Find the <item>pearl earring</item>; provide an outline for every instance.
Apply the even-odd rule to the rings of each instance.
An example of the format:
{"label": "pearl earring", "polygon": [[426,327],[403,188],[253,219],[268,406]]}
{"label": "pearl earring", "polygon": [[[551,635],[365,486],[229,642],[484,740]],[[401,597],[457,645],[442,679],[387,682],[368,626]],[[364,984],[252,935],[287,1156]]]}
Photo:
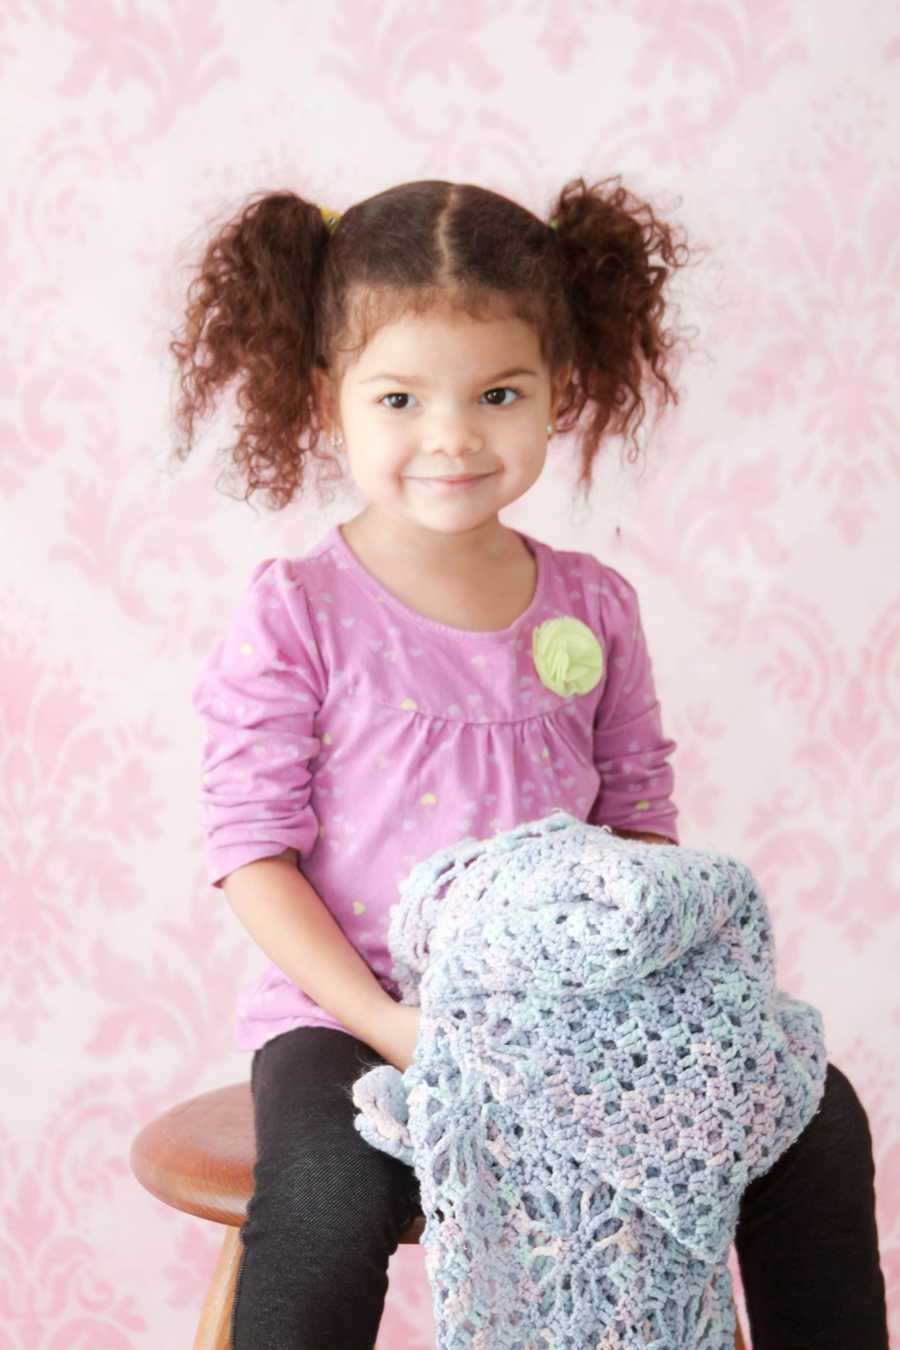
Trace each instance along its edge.
{"label": "pearl earring", "polygon": [[546,430],[548,437],[552,435],[554,430],[552,422],[548,422]]}

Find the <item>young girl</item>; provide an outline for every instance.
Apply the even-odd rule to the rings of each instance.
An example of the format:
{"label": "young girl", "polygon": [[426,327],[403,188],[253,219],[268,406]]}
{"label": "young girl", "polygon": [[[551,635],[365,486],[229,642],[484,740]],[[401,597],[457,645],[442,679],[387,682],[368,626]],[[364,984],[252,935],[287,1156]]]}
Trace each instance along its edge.
{"label": "young girl", "polygon": [[[539,480],[556,430],[577,432],[584,486],[604,434],[634,430],[648,381],[678,400],[665,372],[674,341],[662,328],[664,281],[687,257],[668,226],[612,179],[589,187],[580,177],[562,188],[548,222],[500,194],[470,184],[430,181],[399,184],[336,215],[286,191],[260,196],[214,236],[189,291],[185,330],[171,348],[182,370],[177,418],[190,451],[195,419],[235,375],[243,420],[232,458],[249,494],[263,487],[278,510],[300,495],[309,466],[343,458],[367,505],[300,555],[260,561],[238,600],[223,638],[201,668],[192,699],[207,728],[202,779],[209,875],[272,963],[239,1005],[238,1045],[253,1052],[251,1072],[258,1154],[233,1311],[234,1350],[372,1350],[382,1313],[390,1254],[420,1207],[415,1171],[364,1142],[354,1128],[350,1084],[375,1063],[410,1064],[420,1013],[397,1002],[386,939],[388,912],[411,865],[466,835],[484,836],[560,808],[626,836],[678,844],[672,770],[634,587],[616,570],[585,552],[556,547],[500,523],[499,514]],[[847,1077],[830,1064],[823,1104],[807,1131],[745,1194],[736,1241],[755,1350],[886,1350],[888,1333],[874,1213],[874,1170],[867,1116]]]}

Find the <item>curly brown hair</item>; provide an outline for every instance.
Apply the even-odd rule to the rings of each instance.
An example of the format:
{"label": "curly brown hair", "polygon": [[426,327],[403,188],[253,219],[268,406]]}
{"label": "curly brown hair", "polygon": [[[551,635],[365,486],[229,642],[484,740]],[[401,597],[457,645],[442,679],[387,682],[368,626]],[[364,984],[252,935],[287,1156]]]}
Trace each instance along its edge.
{"label": "curly brown hair", "polygon": [[447,302],[476,318],[502,312],[534,325],[551,377],[572,366],[555,422],[560,432],[578,430],[581,464],[578,486],[590,491],[593,462],[604,434],[632,435],[634,460],[645,407],[642,388],[651,374],[663,405],[679,397],[668,376],[677,339],[662,326],[666,278],[689,259],[687,247],[649,205],[632,197],[617,175],[590,186],[580,176],[564,185],[548,214],[555,227],[503,195],[474,184],[429,180],[399,184],[351,206],[330,230],[319,206],[288,191],[257,194],[209,240],[188,291],[184,325],[169,344],[180,371],[180,395],[173,417],[186,442],[173,451],[182,462],[192,449],[196,417],[207,415],[219,391],[238,376],[237,404],[243,415],[237,443],[225,452],[243,487],[240,500],[265,489],[267,505],[279,511],[300,493],[310,460],[337,462],[322,446],[324,428],[315,392],[313,368],[337,372],[382,323]]}

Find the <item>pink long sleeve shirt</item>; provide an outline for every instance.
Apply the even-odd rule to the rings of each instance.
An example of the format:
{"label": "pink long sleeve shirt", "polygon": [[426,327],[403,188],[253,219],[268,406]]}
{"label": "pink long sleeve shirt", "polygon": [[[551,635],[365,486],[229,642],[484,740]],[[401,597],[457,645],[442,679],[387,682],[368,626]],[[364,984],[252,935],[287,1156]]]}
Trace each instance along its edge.
{"label": "pink long sleeve shirt", "polygon": [[[587,822],[656,833],[678,842],[670,756],[677,744],[665,738],[635,590],[624,577],[586,552],[556,548],[518,531],[537,561],[536,591],[526,610],[503,631],[475,631],[452,627],[413,611],[368,572],[335,525],[305,555],[260,561],[232,614],[224,636],[201,666],[190,697],[205,726],[201,794],[209,881],[214,887],[239,866],[294,848],[299,867],[387,992],[398,998],[387,941],[389,908],[400,899],[398,885],[415,863],[465,836],[481,838],[560,808]],[[252,1051],[283,1031],[306,1025],[350,1030],[314,1002],[274,963],[238,999],[236,1047]],[[542,683],[531,651],[534,627],[560,616],[576,618],[589,627],[603,650],[603,674],[590,692],[560,695]]]}

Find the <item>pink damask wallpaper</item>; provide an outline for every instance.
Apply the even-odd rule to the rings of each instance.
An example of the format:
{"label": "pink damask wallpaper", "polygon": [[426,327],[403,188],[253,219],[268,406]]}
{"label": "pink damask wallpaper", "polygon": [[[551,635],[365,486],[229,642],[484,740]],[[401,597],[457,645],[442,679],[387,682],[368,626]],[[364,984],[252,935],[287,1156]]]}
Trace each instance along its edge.
{"label": "pink damask wallpaper", "polygon": [[[212,420],[190,464],[172,469],[168,339],[205,226],[258,189],[289,186],[338,210],[394,182],[424,177],[480,181],[541,211],[567,177],[615,174],[683,225],[703,256],[678,279],[679,321],[696,333],[679,404],[646,429],[647,469],[625,466],[611,443],[588,508],[574,498],[574,446],[556,440],[542,480],[504,518],[556,545],[592,550],[638,585],[675,762],[684,843],[737,852],[763,881],[775,921],[781,986],[823,1009],[831,1057],[856,1084],[873,1129],[880,1236],[894,1335],[900,1330],[900,586],[900,178],[900,10],[884,0],[841,6],[777,0],[671,4],[659,0],[318,3],[157,0],[8,0],[0,15],[4,110],[2,462],[3,519],[0,900],[3,929],[3,1110],[0,1125],[0,1350],[147,1350],[189,1343],[221,1231],[157,1203],[129,1175],[128,1145],[141,1124],[180,1099],[247,1075],[250,1057],[231,1049],[233,997],[264,961],[204,876],[197,777],[201,734],[188,701],[190,682],[257,559],[304,549],[361,505],[349,484],[325,518],[311,499],[277,515],[238,504],[215,490],[217,452],[229,442],[233,408]],[[396,1253],[379,1350],[426,1350],[434,1341],[422,1250]]]}

